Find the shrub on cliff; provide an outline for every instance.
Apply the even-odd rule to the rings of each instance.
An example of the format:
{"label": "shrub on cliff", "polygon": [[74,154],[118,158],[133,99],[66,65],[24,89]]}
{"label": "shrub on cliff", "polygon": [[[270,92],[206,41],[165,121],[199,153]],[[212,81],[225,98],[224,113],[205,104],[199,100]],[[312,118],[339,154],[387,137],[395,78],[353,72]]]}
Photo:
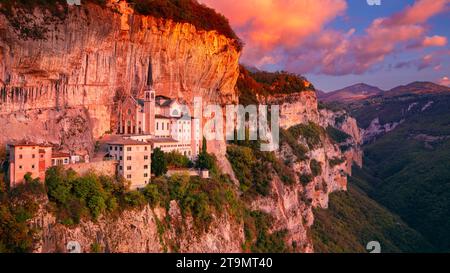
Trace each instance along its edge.
{"label": "shrub on cliff", "polygon": [[314,86],[308,82],[305,78],[299,75],[289,73],[284,71],[278,72],[255,71],[251,72],[245,67],[241,65],[240,68],[240,74],[237,82],[237,86],[239,98],[239,102],[243,105],[258,104],[257,96],[262,96],[264,97],[269,95],[298,93],[304,91],[315,91]]}
{"label": "shrub on cliff", "polygon": [[348,134],[338,129],[331,126],[327,126],[326,130],[330,138],[337,143],[342,143],[346,141],[348,141],[346,140],[352,137]]}
{"label": "shrub on cliff", "polygon": [[273,220],[272,216],[268,214],[261,211],[247,211],[244,218],[244,229],[245,241],[243,246],[244,250],[250,251],[253,253],[277,253],[288,252],[289,250],[285,243],[285,238],[287,234],[287,230],[280,230],[271,232],[270,230],[272,227]]}
{"label": "shrub on cliff", "polygon": [[302,144],[297,140],[289,131],[282,129],[280,129],[280,140],[281,144],[285,143],[291,147],[293,153],[297,159],[297,161],[303,161],[308,159],[307,153],[309,149]]}
{"label": "shrub on cliff", "polygon": [[151,172],[157,176],[161,176],[167,173],[168,170],[167,165],[167,161],[164,152],[159,148],[155,148],[151,156]]}
{"label": "shrub on cliff", "polygon": [[36,230],[27,223],[36,213],[39,207],[38,201],[44,192],[43,185],[38,181],[32,180],[29,182],[26,181],[13,189],[0,195],[0,253],[8,253],[31,252],[33,248],[33,242]]}
{"label": "shrub on cliff", "polygon": [[307,173],[303,173],[299,175],[300,182],[305,186],[311,182],[312,182],[314,178],[311,174]]}
{"label": "shrub on cliff", "polygon": [[181,154],[180,152],[176,151],[172,151],[168,153],[166,153],[164,154],[168,167],[173,168],[189,168],[193,166],[193,164],[189,159],[189,158]]}
{"label": "shrub on cliff", "polygon": [[330,167],[334,167],[341,164],[345,162],[345,158],[333,157],[335,158],[329,159],[329,163]]}
{"label": "shrub on cliff", "polygon": [[252,149],[248,147],[233,145],[227,146],[227,157],[232,166],[234,172],[240,183],[240,189],[248,195],[251,195],[257,193],[264,196],[268,195],[270,182],[272,177],[269,171],[270,169],[267,161],[263,161],[256,158]]}
{"label": "shrub on cliff", "polygon": [[321,146],[322,144],[321,138],[324,134],[324,129],[317,124],[313,122],[309,122],[308,124],[301,124],[290,127],[288,130],[294,138],[299,139],[299,137],[303,137],[306,141],[310,149],[313,149]]}
{"label": "shrub on cliff", "polygon": [[205,179],[194,176],[192,177],[184,175],[175,175],[171,177],[158,177],[142,191],[149,205],[154,208],[158,206],[165,207],[168,211],[171,200],[177,201],[183,218],[189,215],[193,217],[194,225],[200,232],[208,229],[211,222],[213,213],[219,215],[228,210],[229,215],[236,218],[240,217],[242,213],[243,205],[234,191],[232,182],[222,176]]}
{"label": "shrub on cliff", "polygon": [[61,166],[53,167],[47,170],[45,183],[49,199],[54,205],[57,218],[63,223],[69,225],[77,224],[84,217],[89,217],[96,220],[102,213],[108,212],[112,213],[116,211],[120,208],[120,202],[125,205],[121,208],[138,206],[140,201],[130,200],[134,196],[129,196],[125,194],[126,187],[121,179],[117,180],[113,177],[103,176],[99,176],[93,173],[80,176],[73,170],[65,170]]}
{"label": "shrub on cliff", "polygon": [[313,176],[316,177],[322,174],[322,164],[316,160],[314,159],[312,159],[310,163],[310,168]]}
{"label": "shrub on cliff", "polygon": [[213,9],[201,4],[194,0],[155,0],[151,1],[145,0],[128,0],[134,7],[137,12],[144,15],[150,15],[157,18],[171,19],[176,22],[184,22],[189,23],[197,27],[197,28],[209,31],[211,30],[215,30],[219,33],[229,38],[234,39],[237,50],[242,50],[243,44],[232,29],[227,18],[217,12]]}

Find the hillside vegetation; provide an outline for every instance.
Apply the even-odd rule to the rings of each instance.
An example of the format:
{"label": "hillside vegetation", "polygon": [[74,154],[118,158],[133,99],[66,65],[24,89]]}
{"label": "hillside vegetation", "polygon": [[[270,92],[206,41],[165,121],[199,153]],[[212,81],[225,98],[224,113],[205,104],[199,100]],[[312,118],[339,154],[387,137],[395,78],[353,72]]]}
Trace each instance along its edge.
{"label": "hillside vegetation", "polygon": [[312,234],[315,251],[321,253],[367,253],[366,246],[370,241],[376,241],[380,242],[381,248],[381,252],[385,253],[414,252],[431,252],[435,250],[429,242],[420,234],[406,224],[398,217],[372,199],[361,189],[367,182],[363,176],[359,174],[360,171],[355,170],[354,177],[349,178],[349,187],[347,192],[337,192],[330,195],[329,209],[315,209],[315,220],[312,230]]}
{"label": "hillside vegetation", "polygon": [[288,94],[306,91],[315,91],[314,86],[301,76],[283,71],[273,72],[269,72],[256,70],[252,72],[242,65],[240,67],[240,75],[237,83],[237,87],[239,94],[240,103],[244,105],[253,104],[257,104],[257,96],[264,96],[280,94]]}
{"label": "hillside vegetation", "polygon": [[420,232],[441,251],[450,251],[450,190],[450,96],[434,97],[434,104],[427,110],[409,118],[395,130],[385,135],[365,148],[366,164],[376,178],[383,181],[378,183],[373,183],[373,189],[368,193],[382,204],[401,216],[410,226]]}
{"label": "hillside vegetation", "polygon": [[417,82],[389,90],[382,96],[376,96],[366,100],[353,102],[343,105],[357,120],[360,127],[367,128],[374,119],[378,118],[381,125],[389,123],[400,123],[394,130],[379,136],[369,144],[364,146],[365,182],[364,190],[373,199],[394,213],[398,215],[411,227],[423,235],[433,246],[438,251],[446,252],[450,251],[450,183],[450,92],[449,88],[430,83]]}

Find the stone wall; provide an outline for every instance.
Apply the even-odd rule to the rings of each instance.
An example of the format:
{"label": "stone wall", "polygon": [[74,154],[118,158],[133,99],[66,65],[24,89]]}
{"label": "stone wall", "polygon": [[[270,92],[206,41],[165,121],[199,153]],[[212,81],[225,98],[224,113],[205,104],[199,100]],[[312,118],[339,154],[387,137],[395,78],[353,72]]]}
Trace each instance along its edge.
{"label": "stone wall", "polygon": [[78,173],[78,174],[83,175],[87,173],[92,171],[98,174],[105,175],[115,175],[117,169],[118,161],[111,160],[109,161],[103,161],[84,163],[80,163],[64,165],[65,170],[66,169],[72,169]]}

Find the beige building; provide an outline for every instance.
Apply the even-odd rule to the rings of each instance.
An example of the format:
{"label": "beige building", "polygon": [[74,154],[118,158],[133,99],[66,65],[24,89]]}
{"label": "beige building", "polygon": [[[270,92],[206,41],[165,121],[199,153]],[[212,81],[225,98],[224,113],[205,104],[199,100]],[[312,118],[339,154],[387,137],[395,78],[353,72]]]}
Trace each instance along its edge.
{"label": "beige building", "polygon": [[151,144],[147,142],[124,138],[122,139],[113,140],[107,143],[109,156],[113,159],[119,161],[117,173],[122,176],[127,180],[131,182],[130,189],[133,190],[143,188],[151,181]]}
{"label": "beige building", "polygon": [[52,146],[42,145],[25,142],[23,143],[9,144],[7,148],[9,152],[9,180],[12,188],[24,182],[24,178],[25,174],[30,173],[32,178],[39,178],[44,183],[46,169],[51,167],[52,159]]}
{"label": "beige building", "polygon": [[52,166],[58,166],[67,165],[71,163],[71,157],[69,153],[55,152],[53,152],[52,155]]}

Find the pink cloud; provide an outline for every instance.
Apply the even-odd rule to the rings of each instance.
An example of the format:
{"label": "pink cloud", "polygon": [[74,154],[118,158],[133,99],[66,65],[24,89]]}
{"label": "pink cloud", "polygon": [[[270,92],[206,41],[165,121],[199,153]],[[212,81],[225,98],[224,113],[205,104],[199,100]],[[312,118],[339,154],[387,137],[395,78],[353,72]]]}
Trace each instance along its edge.
{"label": "pink cloud", "polygon": [[[346,33],[326,30],[318,36],[312,36],[309,42],[296,52],[290,52],[286,62],[287,67],[301,73],[312,72],[334,75],[360,74],[374,68],[377,64],[382,63],[388,55],[402,51],[435,46],[445,46],[448,38],[440,36],[427,37],[428,28],[424,23],[431,17],[445,10],[449,0],[417,0],[415,4],[389,17],[375,19],[362,35],[353,35],[352,31]],[[397,65],[396,68],[414,65],[420,70],[432,66],[438,66],[440,59],[431,54],[419,60]],[[332,41],[330,45],[323,46],[322,40]],[[307,57],[302,59],[301,55]]]}
{"label": "pink cloud", "polygon": [[439,46],[445,46],[447,43],[447,38],[443,36],[434,35],[436,36],[429,37],[425,37],[423,41],[422,40],[422,44],[424,47]]}
{"label": "pink cloud", "polygon": [[450,87],[450,78],[446,76],[443,77],[438,80],[438,84],[445,86],[446,86]]}
{"label": "pink cloud", "polygon": [[[232,25],[246,44],[242,61],[250,65],[261,66],[274,64],[299,73],[320,73],[333,75],[360,74],[374,68],[384,60],[388,55],[405,50],[416,50],[421,48],[437,46],[441,47],[447,45],[447,38],[443,36],[428,36],[429,28],[426,24],[429,19],[447,10],[450,0],[418,0],[412,5],[408,6],[401,11],[389,17],[375,19],[365,30],[364,34],[356,34],[354,29],[343,31],[327,28],[326,24],[341,15],[345,19],[347,6],[346,1],[342,0],[231,0],[203,0],[203,2],[215,8],[229,18]],[[438,67],[439,63],[428,61]],[[428,62],[423,60],[422,68]]]}
{"label": "pink cloud", "polygon": [[305,39],[314,34],[318,34],[323,29],[324,25],[345,12],[347,5],[345,0],[257,0],[202,0],[202,2],[216,9],[225,15],[239,35],[244,40],[247,45],[245,51],[244,60],[256,62],[263,58],[277,48],[294,48],[300,45]]}

